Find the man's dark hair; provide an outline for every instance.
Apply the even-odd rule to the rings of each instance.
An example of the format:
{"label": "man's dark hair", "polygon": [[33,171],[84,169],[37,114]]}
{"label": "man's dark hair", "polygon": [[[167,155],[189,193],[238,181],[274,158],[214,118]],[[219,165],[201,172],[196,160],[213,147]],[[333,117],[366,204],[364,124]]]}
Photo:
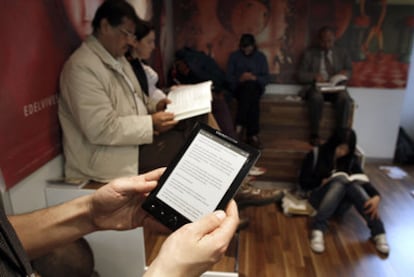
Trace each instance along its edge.
{"label": "man's dark hair", "polygon": [[92,22],[92,26],[95,33],[100,27],[100,23],[102,19],[107,19],[110,25],[115,27],[116,26],[121,25],[124,18],[130,19],[134,22],[138,21],[138,17],[133,7],[129,3],[124,0],[107,0],[99,6],[95,14],[94,18]]}
{"label": "man's dark hair", "polygon": [[336,34],[336,30],[335,28],[331,26],[326,25],[322,27],[321,27],[318,32],[318,37],[319,39],[322,35],[323,34],[326,32],[331,32],[335,35]]}
{"label": "man's dark hair", "polygon": [[136,24],[136,29],[135,34],[136,38],[138,41],[142,39],[148,35],[151,31],[155,31],[155,28],[150,22],[139,19]]}
{"label": "man's dark hair", "polygon": [[244,48],[250,46],[256,47],[256,42],[254,36],[251,34],[243,34],[240,39],[239,46],[240,48]]}

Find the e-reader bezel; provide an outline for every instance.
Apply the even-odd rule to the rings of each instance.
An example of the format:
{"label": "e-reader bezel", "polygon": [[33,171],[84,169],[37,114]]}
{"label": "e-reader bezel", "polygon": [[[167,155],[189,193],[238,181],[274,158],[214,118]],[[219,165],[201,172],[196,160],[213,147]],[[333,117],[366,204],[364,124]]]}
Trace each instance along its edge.
{"label": "e-reader bezel", "polygon": [[156,187],[148,196],[142,205],[142,208],[170,229],[175,230],[183,225],[191,222],[191,220],[184,216],[157,197],[157,195],[165,183],[165,182],[172,173],[183,156],[200,131],[202,130],[224,143],[222,144],[229,147],[235,147],[247,153],[247,158],[214,210],[225,209],[227,205],[239,188],[243,180],[247,175],[252,166],[255,164],[260,155],[260,151],[253,147],[228,136],[217,130],[202,123],[197,123],[193,129],[184,145],[181,148],[158,181],[158,185]]}

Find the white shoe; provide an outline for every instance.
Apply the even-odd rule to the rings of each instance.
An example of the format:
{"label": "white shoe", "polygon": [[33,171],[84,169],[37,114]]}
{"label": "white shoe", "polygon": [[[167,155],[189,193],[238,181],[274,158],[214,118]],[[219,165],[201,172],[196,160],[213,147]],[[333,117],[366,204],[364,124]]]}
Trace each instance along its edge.
{"label": "white shoe", "polygon": [[310,246],[313,251],[317,253],[321,253],[324,252],[325,248],[324,241],[324,236],[322,231],[318,230],[312,230],[311,237]]}
{"label": "white shoe", "polygon": [[373,241],[375,242],[376,248],[380,253],[384,254],[388,254],[390,250],[390,248],[387,242],[385,234],[380,234],[373,237]]}

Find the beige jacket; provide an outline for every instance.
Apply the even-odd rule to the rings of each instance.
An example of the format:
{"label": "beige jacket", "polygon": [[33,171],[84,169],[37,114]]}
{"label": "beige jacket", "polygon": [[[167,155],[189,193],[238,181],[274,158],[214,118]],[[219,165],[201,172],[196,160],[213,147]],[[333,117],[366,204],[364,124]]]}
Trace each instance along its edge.
{"label": "beige jacket", "polygon": [[[65,177],[69,178],[94,180],[105,182],[117,177],[137,174],[138,168],[139,145],[152,143],[153,137],[153,129],[152,118],[148,113],[154,111],[156,103],[149,100],[143,93],[128,61],[123,57],[116,60],[111,56],[94,36],[90,36],[85,41],[72,55],[64,66],[60,79],[59,118],[63,133],[63,145],[65,160]],[[121,72],[125,72],[126,79]]]}

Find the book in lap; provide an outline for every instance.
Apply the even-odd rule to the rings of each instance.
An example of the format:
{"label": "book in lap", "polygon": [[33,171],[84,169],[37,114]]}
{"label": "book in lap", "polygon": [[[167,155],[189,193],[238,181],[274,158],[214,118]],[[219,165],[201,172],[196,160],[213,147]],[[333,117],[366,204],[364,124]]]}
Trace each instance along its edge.
{"label": "book in lap", "polygon": [[345,172],[341,171],[340,171],[333,173],[330,177],[330,179],[332,179],[336,177],[342,176],[344,177],[350,182],[358,180],[360,181],[369,182],[369,179],[367,175],[362,173],[352,174],[350,175]]}
{"label": "book in lap", "polygon": [[208,81],[200,83],[189,85],[181,85],[173,87],[169,93],[167,97],[171,100],[171,103],[167,105],[166,111],[171,112],[175,114],[175,120],[180,120],[185,119],[207,113],[211,112],[211,108],[212,94],[211,89],[212,85],[212,81]]}
{"label": "book in lap", "polygon": [[316,83],[316,87],[322,92],[331,93],[341,91],[346,89],[346,83],[348,79],[347,75],[341,74],[337,74],[333,76],[332,76],[328,82],[318,82]]}

